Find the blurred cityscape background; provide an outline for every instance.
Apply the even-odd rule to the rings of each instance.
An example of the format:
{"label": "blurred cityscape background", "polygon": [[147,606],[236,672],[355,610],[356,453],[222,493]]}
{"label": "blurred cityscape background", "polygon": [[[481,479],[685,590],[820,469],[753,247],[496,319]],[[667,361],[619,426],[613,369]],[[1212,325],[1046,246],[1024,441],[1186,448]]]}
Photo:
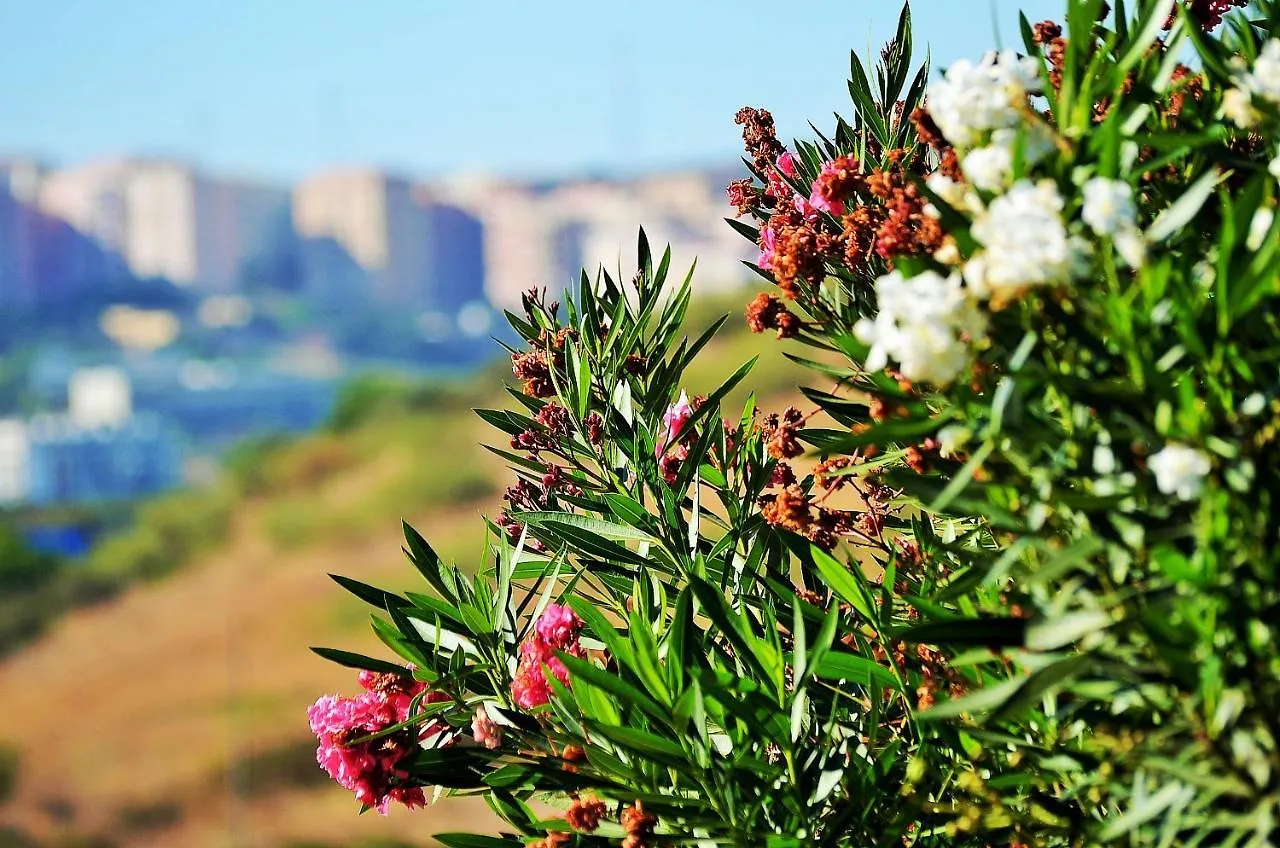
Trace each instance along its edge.
{"label": "blurred cityscape background", "polygon": [[[533,6],[507,1],[449,5],[411,0],[157,4],[153,0],[0,2],[0,310],[0,848],[120,848],[124,846],[366,848],[429,844],[429,832],[484,827],[485,809],[454,800],[420,813],[357,817],[355,802],[316,767],[304,709],[320,694],[353,689],[353,675],[308,653],[312,643],[383,655],[363,606],[326,578],[331,571],[394,588],[413,583],[400,555],[400,519],[409,520],[444,554],[466,563],[483,555],[483,514],[493,512],[510,475],[480,444],[496,437],[470,410],[504,405],[503,310],[518,310],[521,291],[537,286],[557,292],[600,263],[629,279],[640,225],[656,247],[669,243],[679,275],[697,258],[694,331],[751,299],[753,248],[726,225],[725,183],[744,173],[733,114],[746,103],[773,109],[783,138],[805,136],[847,108],[848,50],[871,56],[897,23],[898,3],[821,1],[794,12],[758,1],[606,7],[579,0]],[[936,65],[1017,39],[1015,8],[1048,18],[1055,1],[914,2],[919,51],[927,41]],[[733,319],[686,380],[690,393],[712,388],[746,357],[763,355],[751,382],[767,408],[794,400],[797,375],[775,340],[752,336]]]}
{"label": "blurred cityscape background", "polygon": [[[724,224],[723,186],[736,172],[731,168],[662,173],[623,179],[581,177],[535,182],[475,178],[423,181],[372,168],[332,168],[306,176],[291,186],[260,183],[211,174],[179,159],[101,158],[63,168],[16,156],[0,162],[0,342],[5,349],[0,398],[0,503],[47,505],[121,500],[207,479],[226,449],[254,435],[311,431],[331,413],[339,384],[371,370],[434,375],[470,369],[500,352],[492,337],[503,335],[502,309],[519,309],[521,292],[535,285],[564,285],[601,259],[613,267],[643,221],[655,245],[674,244],[676,268],[698,257],[705,292],[743,286],[752,274],[743,264],[752,247]],[[63,538],[39,533],[40,543]]]}

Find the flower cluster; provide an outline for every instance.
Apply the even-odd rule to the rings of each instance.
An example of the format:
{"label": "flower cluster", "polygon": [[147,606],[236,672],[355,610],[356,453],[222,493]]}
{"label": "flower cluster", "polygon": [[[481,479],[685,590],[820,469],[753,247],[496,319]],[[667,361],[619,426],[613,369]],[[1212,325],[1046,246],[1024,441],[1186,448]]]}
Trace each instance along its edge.
{"label": "flower cluster", "polygon": [[354,697],[322,696],[308,709],[310,728],[318,739],[317,762],[340,785],[352,791],[361,803],[385,815],[392,800],[411,808],[426,805],[422,789],[400,784],[409,774],[397,765],[419,745],[420,740],[444,732],[448,726],[441,722],[431,722],[419,728],[409,727],[365,741],[356,741],[406,722],[415,701],[426,703],[448,700],[448,695],[427,690],[426,685],[413,679],[409,673],[397,674],[362,671],[358,681],[365,690]]}
{"label": "flower cluster", "polygon": [[682,391],[677,401],[669,406],[662,417],[662,428],[657,437],[655,447],[655,456],[659,462],[659,470],[662,477],[668,484],[674,484],[678,476],[680,466],[689,456],[688,437],[693,434],[684,432],[696,409],[690,402],[686,393]]}
{"label": "flower cluster", "polygon": [[1137,211],[1131,187],[1122,181],[1101,177],[1094,177],[1083,185],[1083,205],[1081,218],[1097,236],[1111,239],[1121,257],[1131,267],[1137,268],[1143,264],[1146,249],[1141,232],[1137,225]]}
{"label": "flower cluster", "polygon": [[992,299],[994,306],[1001,305],[1028,287],[1062,285],[1086,269],[1088,246],[1082,239],[1070,234],[1063,216],[1064,200],[1053,182],[1021,180],[1004,194],[996,198],[974,218],[971,229],[974,238],[984,249],[969,260],[964,269],[964,277],[974,296]]}
{"label": "flower cluster", "polygon": [[[1211,30],[1220,25],[1224,16],[1233,8],[1242,8],[1248,6],[1248,0],[1185,0],[1185,5],[1191,17],[1205,30]],[[1166,23],[1166,28],[1171,26],[1177,16],[1171,14],[1169,19]]]}
{"label": "flower cluster", "polygon": [[520,660],[511,688],[513,699],[517,705],[529,709],[548,703],[551,695],[551,688],[544,671],[548,670],[563,684],[568,685],[569,677],[568,670],[555,654],[561,652],[585,658],[585,651],[578,638],[583,622],[569,607],[553,603],[548,605],[535,624],[533,631],[520,647]]}
{"label": "flower cluster", "polygon": [[944,78],[930,87],[928,97],[928,111],[937,127],[950,143],[958,147],[971,150],[980,146],[997,130],[1016,130],[1022,126],[1029,111],[1028,95],[1039,90],[1040,81],[1038,64],[1034,60],[1018,56],[1010,50],[989,54],[977,65],[965,59],[957,61],[948,68]]}
{"label": "flower cluster", "polygon": [[800,319],[788,310],[784,304],[774,296],[761,291],[748,306],[746,312],[747,325],[752,332],[760,333],[770,329],[776,329],[778,338],[792,338],[798,334],[801,324]]}
{"label": "flower cluster", "polygon": [[1209,456],[1201,450],[1172,442],[1148,458],[1148,467],[1154,476],[1157,487],[1162,493],[1174,496],[1184,501],[1194,500],[1200,494],[1204,480],[1211,468]]}
{"label": "flower cluster", "polygon": [[1263,120],[1263,114],[1256,108],[1260,102],[1272,110],[1280,109],[1280,39],[1273,38],[1266,42],[1251,69],[1239,71],[1235,77],[1235,87],[1224,92],[1222,101],[1223,113],[1226,117],[1242,128],[1253,128]]}
{"label": "flower cluster", "polygon": [[912,381],[926,381],[946,386],[957,377],[967,364],[969,346],[985,333],[985,318],[965,289],[958,274],[945,276],[929,270],[908,279],[896,270],[876,280],[878,312],[874,319],[862,319],[855,328],[858,338],[872,346],[864,366],[870,371],[886,367],[890,358],[898,362],[903,375]]}

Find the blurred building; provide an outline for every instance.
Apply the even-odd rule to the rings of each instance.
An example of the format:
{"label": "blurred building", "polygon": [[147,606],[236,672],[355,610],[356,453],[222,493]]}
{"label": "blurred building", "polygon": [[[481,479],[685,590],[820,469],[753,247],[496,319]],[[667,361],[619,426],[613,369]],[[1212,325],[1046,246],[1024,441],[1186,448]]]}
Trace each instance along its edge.
{"label": "blurred building", "polygon": [[129,378],[123,370],[111,367],[80,368],[71,374],[67,386],[68,415],[74,425],[83,429],[120,426],[129,420],[132,415],[131,388]]}
{"label": "blurred building", "polygon": [[[46,169],[35,159],[19,158],[0,161],[0,306],[23,308],[61,305],[95,282],[123,277],[124,263],[111,250],[85,237],[65,221],[42,210],[40,201],[47,175]],[[76,208],[87,216],[91,211]]]}
{"label": "blurred building", "polygon": [[289,218],[289,193],[283,189],[211,177],[176,159],[102,159],[49,174],[39,186],[40,209],[70,225],[79,233],[124,261],[119,269],[139,278],[160,278],[201,292],[226,293],[235,289],[246,267],[281,249],[282,228]]}
{"label": "blurred building", "polygon": [[421,288],[425,253],[420,232],[420,217],[409,182],[373,170],[350,169],[326,171],[308,178],[293,189],[293,218],[295,229],[308,246],[302,257],[303,289],[327,300],[363,298],[386,304],[414,302]]}
{"label": "blurred building", "polygon": [[484,228],[479,219],[458,206],[443,202],[427,191],[419,189],[414,194],[421,215],[424,256],[421,302],[427,309],[441,312],[454,317],[468,304],[485,301],[484,283],[486,276]]}
{"label": "blurred building", "polygon": [[0,505],[19,503],[25,501],[28,489],[29,445],[26,422],[16,419],[1,419],[0,424]]}
{"label": "blurred building", "polygon": [[348,169],[324,172],[306,179],[294,189],[293,217],[295,229],[302,240],[301,269],[304,290],[327,302],[366,302],[384,306],[400,306],[454,317],[466,303],[482,299],[485,276],[484,231],[482,222],[468,212],[403,179],[370,169]]}
{"label": "blurred building", "polygon": [[69,415],[45,414],[34,417],[27,426],[28,446],[25,501],[37,505],[72,503],[95,503],[135,499],[176,487],[181,481],[182,458],[178,440],[170,428],[156,415],[139,415],[113,426],[81,427]]}

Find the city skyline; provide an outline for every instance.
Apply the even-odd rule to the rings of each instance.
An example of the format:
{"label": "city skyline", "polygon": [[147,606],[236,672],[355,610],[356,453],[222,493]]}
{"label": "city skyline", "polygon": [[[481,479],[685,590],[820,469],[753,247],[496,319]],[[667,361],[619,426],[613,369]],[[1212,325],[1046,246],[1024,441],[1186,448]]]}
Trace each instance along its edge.
{"label": "city skyline", "polygon": [[[849,111],[843,85],[850,47],[866,55],[892,34],[899,4],[818,2],[796,16],[764,2],[734,3],[734,28],[725,28],[727,4],[715,1],[690,8],[665,0],[632,10],[565,1],[553,13],[511,2],[465,7],[384,0],[373,9],[331,2],[256,4],[243,0],[207,7],[160,7],[138,0],[104,6],[80,0],[53,4],[15,4],[0,10],[10,72],[0,76],[0,99],[8,116],[0,130],[0,155],[35,155],[60,168],[113,153],[175,156],[219,174],[271,182],[293,181],[328,164],[363,165],[420,178],[473,170],[524,179],[706,167],[738,155],[735,109],[748,103],[774,110],[784,139],[805,132],[809,118],[822,126],[832,111]],[[1010,20],[1011,0],[966,4],[918,0],[913,6],[921,55],[927,42],[937,68],[994,43],[993,11]],[[1031,19],[1048,15],[1049,2],[1024,3]],[[1018,45],[1017,31],[1002,31],[1005,45]],[[37,83],[16,68],[38,69]]]}

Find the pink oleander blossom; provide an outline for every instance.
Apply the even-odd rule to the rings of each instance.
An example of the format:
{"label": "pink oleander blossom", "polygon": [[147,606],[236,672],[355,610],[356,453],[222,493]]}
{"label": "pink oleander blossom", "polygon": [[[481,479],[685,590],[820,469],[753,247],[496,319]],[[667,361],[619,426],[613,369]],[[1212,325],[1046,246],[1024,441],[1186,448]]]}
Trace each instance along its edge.
{"label": "pink oleander blossom", "polygon": [[495,749],[501,746],[503,739],[503,729],[489,716],[484,704],[477,706],[472,722],[473,737],[477,743],[489,749]]}
{"label": "pink oleander blossom", "polygon": [[773,270],[773,260],[775,256],[776,244],[776,234],[772,227],[766,226],[761,231],[761,249],[758,257],[756,263],[761,270],[768,271]]}
{"label": "pink oleander blossom", "polygon": [[559,604],[550,604],[535,623],[532,634],[519,646],[520,659],[512,684],[513,701],[522,708],[529,709],[549,703],[552,688],[546,678],[544,669],[549,671],[563,685],[569,686],[569,672],[561,660],[554,655],[558,650],[584,659],[586,654],[577,637],[583,623],[572,610]]}
{"label": "pink oleander blossom", "polygon": [[682,390],[679,399],[669,407],[664,414],[662,421],[664,429],[655,448],[655,455],[659,456],[671,445],[679,441],[683,434],[683,430],[694,413],[694,409],[690,403],[686,393]]}
{"label": "pink oleander blossom", "polygon": [[789,151],[785,151],[776,159],[776,166],[780,172],[788,178],[795,179],[799,176],[792,155]]}
{"label": "pink oleander blossom", "polygon": [[863,185],[858,160],[854,156],[844,155],[823,164],[818,176],[813,183],[808,205],[814,209],[839,217],[845,213],[845,200],[854,191]]}
{"label": "pink oleander blossom", "polygon": [[547,643],[555,645],[566,645],[576,638],[582,627],[583,622],[573,610],[566,606],[550,602],[534,626],[536,631]]}
{"label": "pink oleander blossom", "polygon": [[[796,211],[809,221],[813,221],[817,218],[821,211],[831,211],[822,207],[805,198],[801,195],[797,194],[793,200],[793,205]],[[838,203],[840,211],[832,214],[843,214],[843,205]]]}
{"label": "pink oleander blossom", "polygon": [[831,198],[824,194],[820,187],[815,186],[807,202],[797,196],[796,208],[809,218],[809,214],[801,210],[800,204],[804,203],[813,214],[817,212],[826,212],[834,216],[839,217],[845,213],[845,207],[842,200]]}
{"label": "pink oleander blossom", "polygon": [[420,728],[408,728],[374,740],[354,743],[356,739],[380,732],[407,720],[412,702],[419,694],[423,703],[447,700],[448,696],[438,692],[425,692],[425,685],[406,674],[380,674],[364,671],[358,679],[365,691],[351,697],[330,695],[319,698],[308,710],[309,723],[318,740],[317,763],[340,785],[353,792],[360,802],[386,815],[390,801],[396,801],[410,808],[425,806],[425,797],[421,788],[403,785],[402,781],[410,776],[396,765],[417,747],[419,739],[446,729],[445,723],[433,721]]}

